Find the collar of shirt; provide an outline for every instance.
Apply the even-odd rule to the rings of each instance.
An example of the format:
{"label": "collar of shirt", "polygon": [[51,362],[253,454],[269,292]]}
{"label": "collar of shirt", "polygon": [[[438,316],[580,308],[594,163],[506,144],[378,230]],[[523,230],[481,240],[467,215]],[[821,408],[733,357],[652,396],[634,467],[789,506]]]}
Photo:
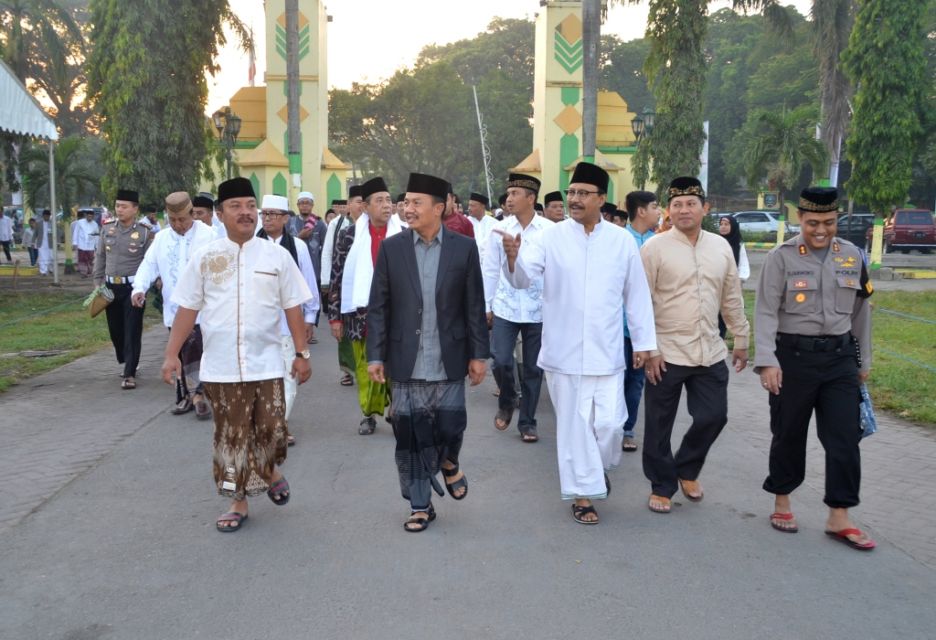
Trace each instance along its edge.
{"label": "collar of shirt", "polygon": [[636,231],[631,224],[627,224],[626,228],[633,236],[637,242],[638,247],[642,246],[644,242],[654,235],[654,231],[651,229],[649,229],[642,234]]}
{"label": "collar of shirt", "polygon": [[[444,225],[439,227],[439,229],[432,241],[427,244],[430,246],[437,242],[441,245]],[[412,232],[413,238],[414,246],[422,241],[422,237],[415,231]]]}

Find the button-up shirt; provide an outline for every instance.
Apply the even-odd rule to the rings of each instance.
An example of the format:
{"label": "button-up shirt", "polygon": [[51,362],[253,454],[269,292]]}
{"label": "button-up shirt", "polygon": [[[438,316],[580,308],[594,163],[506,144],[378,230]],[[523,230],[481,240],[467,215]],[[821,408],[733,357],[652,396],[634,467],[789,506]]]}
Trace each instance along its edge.
{"label": "button-up shirt", "polygon": [[488,248],[488,243],[492,228],[499,222],[495,218],[485,213],[480,220],[477,219],[472,216],[467,216],[474,229],[474,235],[478,248],[482,265],[483,263],[485,254]]}
{"label": "button-up shirt", "polygon": [[96,222],[82,218],[74,222],[72,242],[75,249],[83,251],[95,251],[100,233],[100,227]]}
{"label": "button-up shirt", "polygon": [[[635,240],[638,248],[641,248],[647,240],[655,235],[654,230],[649,229],[643,233],[640,233],[635,230],[631,224],[627,224],[626,230],[631,233]],[[624,328],[624,335],[629,338],[630,336],[627,326],[626,317],[626,311],[625,309]]]}
{"label": "button-up shirt", "polygon": [[[311,299],[303,303],[302,308],[305,324],[314,324],[321,306],[317,281],[311,257],[306,243],[298,238],[293,238],[297,255],[298,267],[312,295]],[[284,312],[280,312],[280,332],[282,336],[289,336],[291,332]],[[267,238],[281,247],[284,235],[280,235],[277,239]]]}
{"label": "button-up shirt", "polygon": [[179,306],[172,301],[172,295],[180,276],[191,257],[197,249],[214,241],[217,236],[212,228],[196,220],[185,234],[181,235],[171,228],[155,236],[151,245],[135,274],[133,285],[133,293],[146,293],[158,277],[162,279],[163,317],[165,326],[171,327]]}
{"label": "button-up shirt", "polygon": [[297,306],[311,299],[312,294],[291,255],[278,244],[255,237],[240,245],[226,238],[213,241],[194,253],[180,278],[172,299],[178,306],[200,311],[200,323],[204,344],[200,373],[201,379],[208,382],[241,382],[283,378],[282,344],[279,328],[280,311]]}
{"label": "button-up shirt", "polygon": [[749,325],[745,315],[740,281],[730,245],[717,234],[701,231],[695,245],[677,228],[648,239],[641,249],[641,255],[652,295],[658,346],[665,362],[683,366],[709,366],[727,357],[727,346],[719,334],[718,315],[720,311],[733,336],[735,349],[748,348]]}
{"label": "button-up shirt", "polygon": [[439,381],[447,379],[442,359],[435,297],[442,241],[442,230],[440,229],[433,240],[427,244],[417,233],[413,232],[414,247],[422,296],[421,327],[418,331],[420,336],[414,367],[410,378],[416,380]]}
{"label": "button-up shirt", "polygon": [[[482,265],[482,270],[486,307],[486,312],[493,312],[497,317],[516,323],[543,323],[543,275],[532,278],[528,287],[521,289],[513,288],[503,272],[503,268],[507,261],[504,251],[501,234],[492,231],[489,235],[487,248]],[[521,244],[531,242],[541,233],[555,224],[542,216],[534,215],[526,228],[522,227],[516,216],[511,216],[495,224],[493,229],[503,231],[514,237],[519,233],[521,237]]]}
{"label": "button-up shirt", "polygon": [[6,215],[0,214],[0,242],[11,242],[13,238],[13,229],[12,220],[8,217]]}
{"label": "button-up shirt", "polygon": [[624,357],[623,312],[625,306],[635,351],[649,351],[656,348],[652,306],[646,278],[636,245],[627,232],[601,219],[588,235],[583,225],[570,218],[548,228],[530,242],[522,242],[513,274],[509,274],[506,262],[503,269],[512,285],[518,288],[527,287],[535,277],[543,276],[543,319],[542,342],[537,364],[543,370],[571,375],[603,376],[617,374],[630,365]]}
{"label": "button-up shirt", "polygon": [[100,285],[106,277],[124,277],[133,276],[142,262],[145,253],[153,241],[155,237],[151,230],[135,220],[130,226],[125,226],[115,220],[105,224],[101,232],[95,256],[93,275],[95,284]]}

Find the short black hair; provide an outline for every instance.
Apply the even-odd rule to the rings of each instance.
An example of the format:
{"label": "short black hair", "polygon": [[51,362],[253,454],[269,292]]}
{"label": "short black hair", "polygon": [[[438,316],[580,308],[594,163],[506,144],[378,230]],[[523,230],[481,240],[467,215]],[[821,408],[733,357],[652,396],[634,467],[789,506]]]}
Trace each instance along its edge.
{"label": "short black hair", "polygon": [[633,221],[636,216],[638,208],[647,206],[652,203],[657,201],[657,197],[653,192],[645,191],[634,191],[627,194],[625,200],[625,207],[630,221]]}

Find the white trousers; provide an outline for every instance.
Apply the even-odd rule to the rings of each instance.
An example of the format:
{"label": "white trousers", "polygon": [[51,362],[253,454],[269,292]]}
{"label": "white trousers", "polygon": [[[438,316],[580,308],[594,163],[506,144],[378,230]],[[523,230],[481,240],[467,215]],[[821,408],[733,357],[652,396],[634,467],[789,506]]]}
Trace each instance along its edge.
{"label": "white trousers", "polygon": [[284,373],[283,380],[285,400],[285,418],[288,423],[297,393],[298,386],[297,381],[291,374],[292,366],[296,352],[294,343],[291,336],[281,336],[282,354],[284,365]]}
{"label": "white trousers", "polygon": [[44,248],[38,248],[38,262],[39,272],[44,275],[49,273],[52,269],[52,252],[50,248]]}
{"label": "white trousers", "polygon": [[570,375],[546,371],[545,377],[556,415],[557,450],[561,495],[565,501],[578,498],[601,499],[608,497],[603,472],[614,468],[620,463],[624,424],[627,418],[624,390],[624,372],[603,376]]}

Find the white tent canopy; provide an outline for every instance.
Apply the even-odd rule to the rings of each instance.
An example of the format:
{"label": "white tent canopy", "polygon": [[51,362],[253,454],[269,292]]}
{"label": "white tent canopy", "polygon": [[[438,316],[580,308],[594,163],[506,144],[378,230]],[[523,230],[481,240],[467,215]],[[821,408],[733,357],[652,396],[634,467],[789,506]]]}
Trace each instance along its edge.
{"label": "white tent canopy", "polygon": [[0,61],[0,130],[22,136],[47,139],[53,141],[58,140],[58,135],[54,123],[29,93],[23,84],[6,64]]}
{"label": "white tent canopy", "polygon": [[[0,130],[18,136],[34,138],[41,138],[49,140],[49,179],[51,210],[56,211],[54,144],[59,138],[54,122],[44,111],[9,67],[0,60]],[[53,229],[52,239],[53,269],[53,279],[56,284],[59,282],[57,252],[57,232]]]}

